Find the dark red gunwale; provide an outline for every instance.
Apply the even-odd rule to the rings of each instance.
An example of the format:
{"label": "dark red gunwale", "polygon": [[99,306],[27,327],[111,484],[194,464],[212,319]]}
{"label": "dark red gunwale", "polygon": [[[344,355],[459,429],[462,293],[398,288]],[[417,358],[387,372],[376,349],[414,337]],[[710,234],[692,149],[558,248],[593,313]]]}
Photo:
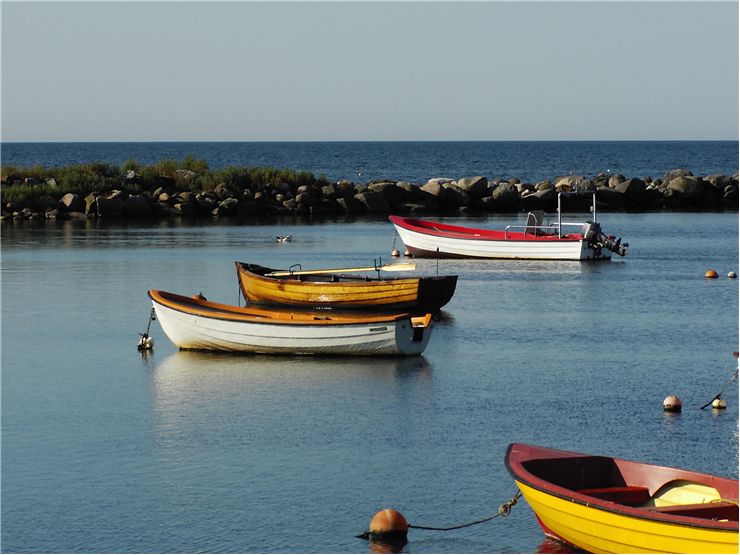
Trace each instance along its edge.
{"label": "dark red gunwale", "polygon": [[[326,319],[318,320],[314,322],[287,319],[276,317],[265,317],[264,320],[232,318],[223,316],[223,314],[231,314],[245,316],[251,316],[249,312],[239,311],[240,307],[235,307],[207,301],[200,301],[184,296],[160,290],[149,290],[148,295],[152,301],[172,310],[185,314],[206,318],[231,322],[243,322],[259,324],[271,324],[315,327],[319,325],[341,326],[372,325],[387,323],[392,323],[411,318],[410,314],[406,313],[376,317],[369,316],[365,319],[358,317],[356,321],[345,321],[329,318],[326,314],[316,313]],[[297,309],[289,311],[284,311],[280,314],[292,312],[298,313],[303,311]],[[190,306],[197,310],[187,310]],[[314,311],[304,311],[309,314]],[[214,313],[207,313],[211,309]]]}
{"label": "dark red gunwale", "polygon": [[[506,468],[514,478],[532,488],[576,504],[597,508],[612,513],[648,520],[682,525],[692,527],[716,530],[738,531],[738,521],[722,522],[687,516],[662,513],[651,510],[628,506],[586,495],[573,490],[558,486],[536,476],[525,469],[522,464],[527,461],[541,459],[552,459],[586,457],[590,455],[523,444],[512,443],[508,446],[505,458]],[[673,479],[689,479],[715,486],[717,482],[733,482],[729,479],[692,471],[656,466],[611,457],[612,461],[642,466],[647,470],[651,468],[673,473]],[[519,449],[516,458],[512,453],[515,449]],[[737,499],[737,488],[733,496]]]}
{"label": "dark red gunwale", "polygon": [[540,242],[567,242],[584,240],[582,234],[572,233],[559,237],[555,235],[535,235],[522,232],[506,232],[502,230],[491,230],[450,225],[432,221],[390,215],[389,219],[395,224],[407,230],[422,234],[443,237],[471,240],[490,241],[495,240],[499,241]]}

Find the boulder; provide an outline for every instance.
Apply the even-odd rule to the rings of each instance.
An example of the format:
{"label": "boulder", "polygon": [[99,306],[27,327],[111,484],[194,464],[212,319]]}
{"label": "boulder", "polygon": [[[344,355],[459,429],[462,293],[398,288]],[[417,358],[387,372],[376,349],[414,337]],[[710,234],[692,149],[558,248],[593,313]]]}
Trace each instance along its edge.
{"label": "boulder", "polygon": [[625,199],[636,204],[641,204],[645,202],[647,185],[640,179],[636,178],[631,178],[617,185],[613,190],[623,194],[624,194]]}
{"label": "boulder", "polygon": [[122,201],[124,216],[129,217],[149,217],[152,215],[152,211],[149,199],[142,195],[133,195]]}
{"label": "boulder", "polygon": [[404,200],[404,190],[394,183],[385,182],[381,183],[369,184],[368,191],[379,192],[384,195],[389,205],[393,207],[403,202]]}
{"label": "boulder", "polygon": [[79,195],[71,193],[66,193],[60,200],[61,204],[63,205],[65,210],[69,212],[84,212],[86,209],[86,202]]}
{"label": "boulder", "polygon": [[427,193],[435,197],[440,201],[443,201],[444,197],[446,191],[442,184],[436,180],[431,180],[420,188],[423,192]]}
{"label": "boulder", "polygon": [[457,181],[457,187],[463,190],[473,198],[480,198],[487,194],[488,188],[488,181],[486,177],[480,176],[474,177],[466,177]]}
{"label": "boulder", "polygon": [[455,185],[449,184],[445,184],[446,194],[445,192],[444,200],[441,204],[443,208],[453,210],[468,206],[471,200],[471,196],[463,189]]}
{"label": "boulder", "polygon": [[681,176],[671,179],[668,183],[668,189],[669,189],[679,194],[682,199],[691,202],[698,201],[701,199],[704,187],[700,178],[692,176]]}
{"label": "boulder", "polygon": [[693,174],[690,170],[686,169],[673,169],[666,173],[663,179],[663,182],[668,183],[674,179],[681,177],[693,176]]}
{"label": "boulder", "polygon": [[502,182],[493,191],[491,195],[493,201],[493,205],[496,210],[512,210],[518,207],[520,199],[519,193],[515,185],[507,182]]}
{"label": "boulder", "polygon": [[588,179],[583,176],[572,175],[570,176],[561,177],[556,180],[555,188],[558,192],[581,191],[586,191],[593,190],[593,186]]}
{"label": "boulder", "polygon": [[[95,213],[99,216],[105,218],[116,217],[124,217],[123,201],[119,198],[111,198],[99,196],[95,199],[96,207]],[[87,209],[85,213],[89,213]]]}
{"label": "boulder", "polygon": [[544,180],[546,181],[541,181],[536,184],[535,188],[537,191],[554,190],[554,186],[552,182],[548,180]]}
{"label": "boulder", "polygon": [[177,202],[173,207],[176,214],[184,216],[194,216],[196,213],[196,208],[194,203],[186,202]]}
{"label": "boulder", "polygon": [[596,194],[597,202],[601,202],[605,203],[611,207],[618,208],[624,207],[627,204],[628,200],[624,192],[607,186],[597,187]]}
{"label": "boulder", "polygon": [[386,198],[382,193],[375,191],[369,191],[357,194],[355,197],[370,213],[391,213],[391,208]]}
{"label": "boulder", "polygon": [[86,215],[90,215],[94,216],[97,215],[97,198],[98,194],[94,192],[89,194],[84,198],[85,204],[85,208],[84,212]]}
{"label": "boulder", "polygon": [[358,199],[354,197],[348,198],[340,197],[336,201],[341,210],[348,214],[359,214],[363,213],[367,211],[366,207]]}

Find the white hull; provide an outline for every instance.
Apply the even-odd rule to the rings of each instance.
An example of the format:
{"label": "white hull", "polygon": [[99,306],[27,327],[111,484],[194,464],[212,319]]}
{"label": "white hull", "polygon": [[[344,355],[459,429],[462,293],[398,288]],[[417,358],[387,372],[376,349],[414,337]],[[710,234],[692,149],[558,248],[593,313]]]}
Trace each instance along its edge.
{"label": "white hull", "polygon": [[413,327],[410,317],[380,322],[329,324],[284,324],[264,322],[240,321],[190,314],[153,302],[156,315],[164,332],[177,347],[183,350],[198,350],[258,353],[349,355],[420,355],[427,345],[431,334],[431,322],[427,328]]}
{"label": "white hull", "polygon": [[449,257],[548,260],[592,260],[609,258],[590,246],[585,239],[565,239],[554,241],[470,239],[424,234],[393,224],[404,244],[414,256],[433,256]]}

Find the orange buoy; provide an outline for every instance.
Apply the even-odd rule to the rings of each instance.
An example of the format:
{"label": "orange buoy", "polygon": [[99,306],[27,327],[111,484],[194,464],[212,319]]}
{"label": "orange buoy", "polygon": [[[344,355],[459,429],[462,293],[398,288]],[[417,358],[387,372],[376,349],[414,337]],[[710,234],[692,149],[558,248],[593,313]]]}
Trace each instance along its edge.
{"label": "orange buoy", "polygon": [[400,254],[399,250],[395,249],[393,251],[392,249],[391,256],[394,257],[399,257],[400,255]]}
{"label": "orange buoy", "polygon": [[705,272],[705,278],[709,278],[711,279],[718,278],[718,274],[715,269],[710,269]]}
{"label": "orange buoy", "polygon": [[663,407],[665,412],[681,412],[682,406],[681,400],[678,396],[674,395],[670,395],[664,399],[663,403]]}
{"label": "orange buoy", "polygon": [[383,509],[375,514],[371,520],[369,527],[370,540],[392,542],[406,541],[409,524],[401,513],[393,509]]}

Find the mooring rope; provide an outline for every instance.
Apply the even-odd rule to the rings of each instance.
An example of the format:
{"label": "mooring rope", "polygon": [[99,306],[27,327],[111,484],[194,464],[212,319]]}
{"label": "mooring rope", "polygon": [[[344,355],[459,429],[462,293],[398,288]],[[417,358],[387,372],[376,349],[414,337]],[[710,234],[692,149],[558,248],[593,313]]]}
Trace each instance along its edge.
{"label": "mooring rope", "polygon": [[513,506],[515,505],[521,496],[521,492],[517,491],[517,493],[508,501],[499,506],[497,513],[485,518],[459,525],[447,527],[435,527],[415,525],[409,525],[409,528],[439,531],[447,531],[459,529],[479,524],[490,521],[500,516],[505,517],[509,515]]}
{"label": "mooring rope", "polygon": [[740,367],[735,369],[731,377],[722,387],[719,393],[711,400],[699,408],[702,410],[712,404],[714,400],[720,399],[722,394],[723,394],[725,389],[738,378],[738,372],[740,369]]}
{"label": "mooring rope", "polygon": [[[517,491],[510,500],[499,506],[498,511],[494,514],[485,518],[458,525],[446,527],[436,527],[416,525],[409,524],[409,528],[424,530],[441,531],[449,531],[463,528],[487,522],[492,520],[500,516],[505,517],[509,515],[513,506],[515,506],[518,500],[522,495],[520,491]],[[368,531],[354,537],[362,539],[370,539],[371,535],[370,531]]]}

